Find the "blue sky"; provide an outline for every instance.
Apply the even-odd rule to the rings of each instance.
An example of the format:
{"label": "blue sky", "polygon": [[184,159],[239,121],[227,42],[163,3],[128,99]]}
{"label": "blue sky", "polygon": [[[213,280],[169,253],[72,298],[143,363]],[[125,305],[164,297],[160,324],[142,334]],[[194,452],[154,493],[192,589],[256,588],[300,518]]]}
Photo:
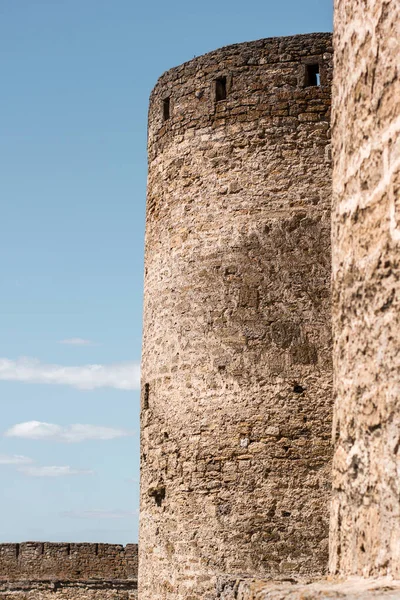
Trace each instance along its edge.
{"label": "blue sky", "polygon": [[139,456],[139,409],[138,368],[141,346],[142,273],[146,172],[146,119],[149,92],[164,70],[226,44],[272,36],[332,30],[332,0],[256,0],[250,3],[228,0],[191,3],[177,0],[138,3],[133,0],[0,0],[0,196],[1,200],[0,253],[3,258],[0,273],[0,382],[1,422],[0,435],[1,515],[0,541],[48,540],[128,543],[137,540]]}

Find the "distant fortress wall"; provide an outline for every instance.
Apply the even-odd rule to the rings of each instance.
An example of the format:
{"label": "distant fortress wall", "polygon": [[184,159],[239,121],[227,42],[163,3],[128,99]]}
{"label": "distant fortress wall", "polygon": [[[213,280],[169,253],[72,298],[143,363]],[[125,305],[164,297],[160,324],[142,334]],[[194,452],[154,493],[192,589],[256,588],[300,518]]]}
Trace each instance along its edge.
{"label": "distant fortress wall", "polygon": [[162,75],[150,98],[148,151],[149,165],[146,241],[141,427],[140,600],[209,599],[219,573],[239,573],[271,577],[324,572],[328,559],[328,510],[331,464],[331,415],[330,228],[331,200],[330,117],[332,62],[331,33],[261,40],[227,47],[193,60]]}
{"label": "distant fortress wall", "polygon": [[14,600],[24,600],[29,596],[30,600],[46,600],[58,595],[67,600],[101,600],[111,598],[115,600],[134,600],[137,596],[137,544],[130,544],[126,546],[109,544],[27,542],[19,544],[0,544],[0,598],[9,599],[11,593]]}
{"label": "distant fortress wall", "polygon": [[135,579],[137,575],[137,544],[130,544],[126,546],[110,544],[72,543],[53,543],[27,542],[19,544],[0,544],[0,579],[12,580],[25,578],[42,580],[47,579]]}
{"label": "distant fortress wall", "polygon": [[400,251],[400,0],[335,0],[335,75],[333,93],[333,303],[335,394],[334,432],[336,441],[334,465],[330,560],[332,573],[371,576],[388,574],[400,579]]}

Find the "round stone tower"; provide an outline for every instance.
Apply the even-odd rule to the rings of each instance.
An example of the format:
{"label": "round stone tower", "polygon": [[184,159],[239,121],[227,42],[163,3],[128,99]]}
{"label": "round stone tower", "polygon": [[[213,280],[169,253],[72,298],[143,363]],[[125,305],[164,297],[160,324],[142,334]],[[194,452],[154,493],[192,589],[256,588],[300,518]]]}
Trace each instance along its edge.
{"label": "round stone tower", "polygon": [[149,116],[149,169],[147,211],[142,389],[142,448],[139,592],[141,600],[189,600],[215,598],[218,576],[233,573],[268,576],[322,573],[327,561],[327,528],[331,447],[330,224],[331,170],[329,145],[332,48],[330,33],[268,39],[230,46],[193,60],[162,75],[151,95]]}

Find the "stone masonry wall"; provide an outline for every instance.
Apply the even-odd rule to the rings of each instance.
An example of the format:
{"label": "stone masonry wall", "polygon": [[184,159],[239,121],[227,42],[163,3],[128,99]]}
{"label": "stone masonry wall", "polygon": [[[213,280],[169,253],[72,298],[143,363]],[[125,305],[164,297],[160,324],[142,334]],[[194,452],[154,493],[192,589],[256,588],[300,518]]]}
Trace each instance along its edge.
{"label": "stone masonry wall", "polygon": [[35,581],[10,582],[0,581],[0,600],[138,600],[136,580],[124,581],[111,581],[97,582],[93,581],[56,581],[52,582],[48,581],[39,582]]}
{"label": "stone masonry wall", "polygon": [[335,434],[336,442],[333,483],[334,492],[331,529],[331,569],[332,573],[400,576],[400,352],[400,11],[400,0],[335,0],[335,68],[333,126],[334,133],[333,300],[335,395]]}
{"label": "stone masonry wall", "polygon": [[319,579],[315,580],[304,578],[270,582],[265,581],[245,580],[238,579],[229,581],[220,581],[218,587],[218,600],[354,600],[400,600],[400,582],[389,578],[365,579],[358,577],[352,577],[346,580]]}
{"label": "stone masonry wall", "polygon": [[[234,45],[203,56],[163,74],[151,96],[149,116],[149,167],[146,242],[141,435],[142,439],[139,592],[141,600],[214,599],[216,578],[219,573],[245,573],[260,577],[323,572],[327,563],[327,532],[331,453],[330,221],[331,200],[330,111],[332,51],[330,34],[313,34]],[[322,86],[313,85],[319,67]]]}
{"label": "stone masonry wall", "polygon": [[53,543],[27,542],[19,544],[0,544],[0,580],[22,580],[69,579],[73,580],[104,579],[137,579],[137,544],[130,544],[126,546],[111,544],[73,543]]}
{"label": "stone masonry wall", "polygon": [[137,600],[137,544],[130,544],[126,546],[107,544],[69,543],[49,543],[27,542],[20,544],[0,544],[0,599],[9,600],[86,600]]}

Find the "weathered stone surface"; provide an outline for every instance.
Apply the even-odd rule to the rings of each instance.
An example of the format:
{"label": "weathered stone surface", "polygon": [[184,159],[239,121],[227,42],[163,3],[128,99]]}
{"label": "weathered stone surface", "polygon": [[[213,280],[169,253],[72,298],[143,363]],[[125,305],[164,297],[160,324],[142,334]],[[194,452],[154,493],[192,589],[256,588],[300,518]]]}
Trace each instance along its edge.
{"label": "weathered stone surface", "polygon": [[78,544],[28,542],[20,544],[0,544],[0,599],[5,600],[127,600],[137,600],[137,544],[130,544],[126,546],[109,544]]}
{"label": "weathered stone surface", "polygon": [[400,576],[400,415],[399,406],[400,384],[400,229],[399,225],[400,191],[400,0],[335,0],[335,34],[334,131],[333,298],[335,394],[336,402],[334,427],[336,440],[333,483],[334,492],[331,532],[331,569],[332,573]]}
{"label": "weathered stone surface", "polygon": [[400,582],[386,578],[378,579],[371,579],[351,578],[345,581],[333,580],[306,581],[300,582],[294,580],[290,582],[268,582],[245,580],[236,580],[221,582],[217,600],[341,600],[396,600],[400,598]]}
{"label": "weathered stone surface", "polygon": [[77,543],[58,543],[26,542],[19,544],[0,544],[0,579],[9,581],[58,579],[69,580],[110,579],[136,579],[138,556],[137,544],[129,544],[125,546],[114,544]]}
{"label": "weathered stone surface", "polygon": [[124,581],[82,581],[76,582],[55,580],[53,581],[44,581],[0,582],[0,599],[5,600],[114,600],[137,600],[137,589],[136,580]]}
{"label": "weathered stone surface", "polygon": [[[146,243],[143,360],[140,558],[140,600],[212,599],[218,574],[226,572],[246,573],[260,577],[297,573],[323,573],[327,560],[327,530],[331,448],[330,226],[331,172],[329,145],[332,47],[330,33],[278,38],[227,47],[191,61],[164,74],[151,95],[149,119],[149,168]],[[306,86],[307,65],[320,64],[322,86]],[[216,101],[216,86],[220,94],[227,99]]]}

